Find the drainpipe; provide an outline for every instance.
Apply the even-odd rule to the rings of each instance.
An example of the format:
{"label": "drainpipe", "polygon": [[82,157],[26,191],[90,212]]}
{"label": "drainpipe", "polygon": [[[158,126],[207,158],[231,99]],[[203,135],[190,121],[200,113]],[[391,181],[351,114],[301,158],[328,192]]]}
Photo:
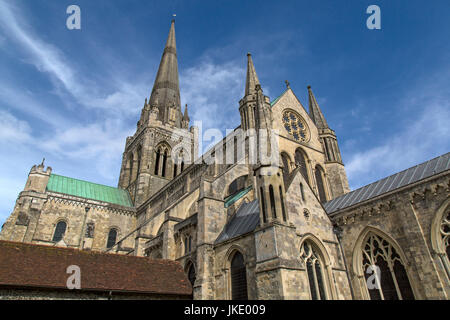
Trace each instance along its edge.
{"label": "drainpipe", "polygon": [[80,246],[82,246],[82,240],[84,240],[85,229],[85,225],[87,217],[87,215],[90,209],[90,207],[85,207],[85,214],[83,220],[82,228],[79,240],[78,247],[80,249],[84,249]]}
{"label": "drainpipe", "polygon": [[341,241],[343,231],[341,227],[336,224],[334,224],[333,228],[333,232],[334,232],[338,240],[339,245],[340,249],[343,259],[345,266],[346,273],[349,284],[352,300],[355,300],[354,293],[353,289],[352,284],[348,270],[348,267],[345,256]]}

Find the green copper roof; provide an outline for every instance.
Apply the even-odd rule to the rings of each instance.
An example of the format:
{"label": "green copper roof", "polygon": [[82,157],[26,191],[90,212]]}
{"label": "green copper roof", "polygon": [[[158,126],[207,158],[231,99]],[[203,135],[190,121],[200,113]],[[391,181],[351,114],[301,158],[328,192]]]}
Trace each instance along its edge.
{"label": "green copper roof", "polygon": [[236,193],[225,198],[225,205],[224,203],[225,208],[226,208],[230,206],[234,203],[240,199],[249,192],[252,188],[252,186],[250,186],[246,188],[241,190]]}
{"label": "green copper roof", "polygon": [[54,174],[51,174],[47,186],[47,190],[49,191],[61,193],[79,197],[96,200],[129,207],[133,207],[129,194],[126,190],[103,185],[67,177]]}
{"label": "green copper roof", "polygon": [[280,96],[284,96],[282,95],[288,90],[286,89],[285,91],[274,100],[270,103],[271,107],[282,97]]}

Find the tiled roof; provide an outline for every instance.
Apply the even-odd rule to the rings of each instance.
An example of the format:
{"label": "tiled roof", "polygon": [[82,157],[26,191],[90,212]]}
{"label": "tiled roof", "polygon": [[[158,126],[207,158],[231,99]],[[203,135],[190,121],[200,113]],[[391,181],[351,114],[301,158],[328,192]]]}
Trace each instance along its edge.
{"label": "tiled roof", "polygon": [[432,176],[441,173],[450,169],[450,152],[415,166],[385,178],[355,190],[332,200],[324,204],[324,207],[328,214],[330,214],[342,209],[352,206],[359,203],[381,195]]}
{"label": "tiled roof", "polygon": [[235,214],[226,225],[223,231],[218,237],[215,242],[216,244],[244,234],[254,230],[258,226],[260,221],[259,216],[259,204],[257,199],[251,202],[242,204],[241,206]]}
{"label": "tiled roof", "polygon": [[227,208],[240,199],[249,192],[252,188],[252,186],[248,186],[248,187],[237,192],[236,193],[225,198],[224,203],[225,208]]}
{"label": "tiled roof", "polygon": [[127,207],[132,207],[133,205],[129,194],[126,190],[98,184],[90,182],[53,174],[51,174],[47,185],[47,191],[57,192],[70,195],[84,198],[102,201]]}
{"label": "tiled roof", "polygon": [[129,256],[116,254],[111,254],[68,248],[4,241],[0,241],[0,286],[66,289],[66,283],[70,274],[66,273],[68,265],[76,265],[80,267],[81,279],[81,290],[98,291],[105,291],[168,295],[182,295],[189,298],[192,293],[192,287],[179,263],[171,260],[156,260],[144,257]]}

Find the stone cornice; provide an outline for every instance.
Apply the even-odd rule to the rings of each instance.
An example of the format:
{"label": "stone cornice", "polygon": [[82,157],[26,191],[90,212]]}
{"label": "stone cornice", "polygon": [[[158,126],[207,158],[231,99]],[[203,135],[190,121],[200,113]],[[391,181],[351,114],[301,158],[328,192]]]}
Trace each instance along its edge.
{"label": "stone cornice", "polygon": [[106,210],[129,215],[136,215],[136,209],[134,208],[125,207],[115,204],[89,199],[68,195],[60,193],[52,192],[47,192],[48,198],[51,202],[52,201],[68,204],[75,206],[83,206],[83,207],[87,206],[101,210]]}
{"label": "stone cornice", "polygon": [[352,211],[356,208],[363,206],[370,206],[371,202],[376,202],[384,198],[388,198],[389,197],[403,192],[434,180],[437,180],[450,174],[450,171],[446,171],[441,173],[405,186],[380,195],[376,197],[368,199],[364,201],[342,209],[336,211],[328,215],[332,219],[339,216],[345,215],[346,212]]}
{"label": "stone cornice", "polygon": [[[446,174],[432,177],[390,192],[350,207],[329,216],[338,225],[345,225],[353,223],[359,219],[364,219],[367,215],[368,217],[380,215],[386,216],[389,215],[392,210],[396,208],[396,204],[398,201],[395,197],[403,197],[414,206],[420,201],[424,200],[428,197],[437,197],[440,189],[447,192],[447,197],[449,197],[450,185],[450,180],[439,182],[435,181],[442,177]],[[424,184],[434,180],[435,182],[430,185],[432,186]],[[418,189],[413,191],[414,187]]]}

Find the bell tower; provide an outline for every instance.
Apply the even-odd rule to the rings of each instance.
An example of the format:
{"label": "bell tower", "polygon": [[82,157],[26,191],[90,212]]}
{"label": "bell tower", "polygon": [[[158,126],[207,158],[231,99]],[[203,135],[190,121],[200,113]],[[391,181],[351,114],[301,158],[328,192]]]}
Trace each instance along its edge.
{"label": "bell tower", "polygon": [[128,190],[136,207],[141,204],[171,180],[181,174],[186,166],[193,162],[195,156],[194,127],[189,128],[189,117],[186,105],[184,115],[181,111],[180,93],[175,32],[175,20],[172,20],[169,33],[151,93],[150,98],[145,100],[135,134],[127,139],[123,156],[119,183],[120,187]]}

